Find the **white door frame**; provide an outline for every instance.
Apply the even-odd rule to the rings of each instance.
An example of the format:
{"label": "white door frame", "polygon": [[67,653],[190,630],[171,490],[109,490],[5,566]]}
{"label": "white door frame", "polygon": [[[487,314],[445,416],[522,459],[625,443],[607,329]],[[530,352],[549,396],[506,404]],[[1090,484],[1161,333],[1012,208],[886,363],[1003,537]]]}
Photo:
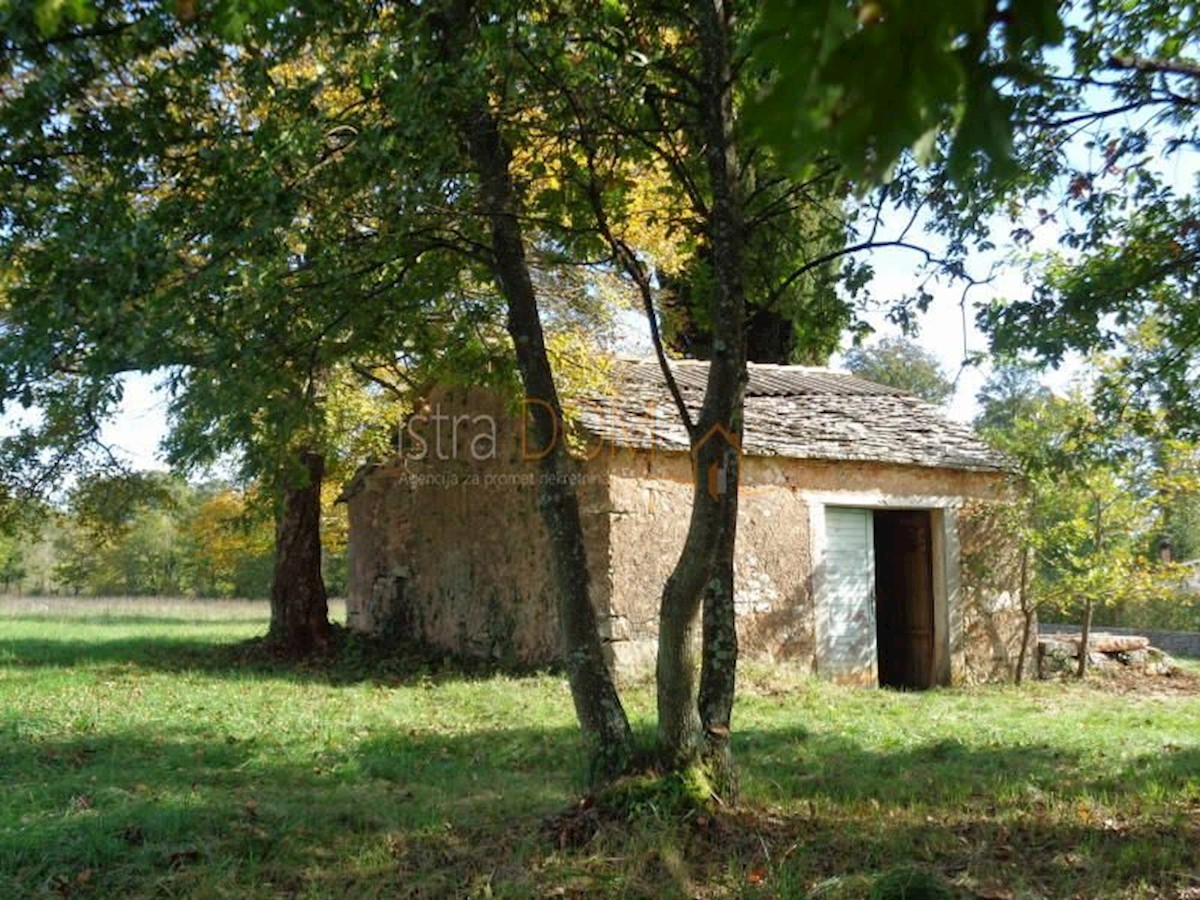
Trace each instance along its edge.
{"label": "white door frame", "polygon": [[960,550],[956,515],[964,500],[959,495],[897,495],[880,491],[860,492],[835,492],[802,492],[801,497],[808,506],[811,561],[811,592],[816,632],[816,671],[821,672],[820,649],[823,645],[825,612],[828,602],[824,560],[827,546],[825,507],[830,506],[869,509],[912,509],[929,511],[931,520],[932,581],[934,600],[934,653],[933,668],[936,684],[952,684],[960,682],[964,668],[963,628],[960,587]]}

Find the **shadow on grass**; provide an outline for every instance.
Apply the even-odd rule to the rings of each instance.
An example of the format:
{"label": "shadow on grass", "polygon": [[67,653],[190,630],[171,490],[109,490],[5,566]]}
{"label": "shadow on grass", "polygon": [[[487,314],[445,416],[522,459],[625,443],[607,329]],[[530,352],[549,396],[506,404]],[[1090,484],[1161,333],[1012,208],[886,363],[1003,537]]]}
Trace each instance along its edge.
{"label": "shadow on grass", "polygon": [[[59,739],[31,738],[18,721],[0,720],[0,895],[182,896],[541,896],[570,884],[567,895],[692,896],[694,884],[717,885],[724,896],[798,896],[813,882],[916,862],[966,885],[1016,887],[1041,896],[1111,896],[1151,887],[1162,892],[1179,890],[1200,866],[1200,749],[1168,747],[1123,761],[1047,744],[980,746],[953,739],[930,741],[900,750],[881,750],[826,732],[781,728],[739,731],[734,744],[751,808],[708,823],[663,821],[646,809],[633,821],[610,824],[580,849],[561,848],[543,823],[582,790],[582,753],[575,729],[515,727],[436,733],[434,722],[413,731],[344,729],[336,734],[233,733],[193,717],[181,726],[106,731]],[[483,664],[465,672],[441,655],[352,639],[339,629],[335,655],[304,667],[281,663],[254,642],[224,643],[212,637],[213,622],[182,623],[181,634],[89,640],[72,637],[0,638],[0,668],[137,666],[149,670],[348,684],[364,681],[395,685],[426,677],[459,680],[496,672]],[[767,872],[762,892],[746,874]],[[112,626],[130,625],[129,617],[113,616]]]}
{"label": "shadow on grass", "polygon": [[250,645],[246,642],[235,643],[178,637],[145,637],[101,639],[94,640],[47,638],[0,639],[0,663],[18,668],[43,667],[73,667],[103,664],[129,664],[150,669],[172,672],[197,669],[206,670],[226,668],[236,664],[238,656]]}
{"label": "shadow on grass", "polygon": [[[0,803],[0,895],[22,897],[66,883],[94,896],[237,895],[540,896],[567,883],[598,896],[686,895],[696,883],[723,884],[737,895],[754,896],[744,873],[768,872],[769,896],[792,896],[777,889],[916,862],[964,884],[1025,887],[1047,896],[1114,895],[1139,884],[1174,890],[1197,868],[1200,836],[1197,819],[1137,813],[1150,797],[1195,790],[1200,753],[1194,748],[1140,757],[1095,773],[1077,753],[1046,747],[975,747],[939,742],[897,752],[876,751],[844,739],[792,730],[759,730],[738,735],[737,750],[751,803],[769,783],[780,811],[767,815],[755,808],[705,821],[665,821],[644,809],[631,821],[609,824],[580,849],[559,847],[544,823],[581,790],[579,737],[574,729],[517,727],[445,734],[391,730],[334,743],[292,742],[273,734],[238,736],[212,728],[113,731],[63,740],[27,739],[13,726],[0,733],[0,768],[6,787]],[[1099,797],[1115,811],[1111,818],[1092,812]]]}
{"label": "shadow on grass", "polygon": [[[200,672],[210,676],[241,678],[248,675],[336,685],[349,685],[367,682],[394,686],[419,679],[448,680],[474,680],[499,674],[526,675],[547,670],[515,667],[502,668],[487,660],[464,659],[416,643],[384,642],[350,633],[341,626],[333,626],[333,643],[326,653],[299,661],[285,658],[262,637],[245,640],[222,640],[211,637],[214,623],[172,621],[175,631],[195,630],[201,637],[156,634],[144,637],[82,638],[0,638],[0,665],[15,668],[63,668],[109,666],[129,666],[165,673]],[[114,617],[111,622],[88,622],[89,628],[138,624],[134,619]]]}
{"label": "shadow on grass", "polygon": [[1088,782],[1077,754],[1048,744],[976,748],[954,739],[943,739],[900,751],[875,751],[834,735],[811,733],[803,728],[740,733],[738,756],[746,777],[762,793],[786,800],[819,798],[842,803],[874,801],[900,806],[994,798],[1003,790],[1050,790],[1072,793],[1082,789]]}
{"label": "shadow on grass", "polygon": [[579,741],[575,730],[515,728],[448,735],[391,732],[339,746],[292,745],[266,734],[240,738],[203,731],[128,729],[62,740],[24,739],[15,728],[0,731],[0,767],[6,792],[0,802],[0,897],[23,897],[45,892],[69,893],[84,885],[97,896],[186,895],[243,894],[283,895],[338,883],[401,887],[415,877],[435,896],[455,895],[449,884],[510,860],[517,876],[523,855],[541,849],[540,821],[566,804],[579,786],[567,761],[579,757]]}

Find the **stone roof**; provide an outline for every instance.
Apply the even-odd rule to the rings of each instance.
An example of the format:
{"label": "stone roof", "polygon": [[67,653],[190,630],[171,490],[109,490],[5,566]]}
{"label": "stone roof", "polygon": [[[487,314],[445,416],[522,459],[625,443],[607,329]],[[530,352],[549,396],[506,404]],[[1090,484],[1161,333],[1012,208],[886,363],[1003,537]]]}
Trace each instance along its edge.
{"label": "stone roof", "polygon": [[[949,419],[938,407],[902,391],[835,370],[797,366],[750,364],[745,403],[744,452],[750,455],[805,459],[870,461],[948,469],[1003,472],[1012,469],[1007,459],[979,439],[968,426]],[[656,359],[617,359],[612,362],[610,390],[585,396],[579,400],[579,423],[586,431],[618,446],[688,452],[689,442]],[[709,364],[698,361],[672,361],[671,368],[686,403],[695,417],[702,402]]]}

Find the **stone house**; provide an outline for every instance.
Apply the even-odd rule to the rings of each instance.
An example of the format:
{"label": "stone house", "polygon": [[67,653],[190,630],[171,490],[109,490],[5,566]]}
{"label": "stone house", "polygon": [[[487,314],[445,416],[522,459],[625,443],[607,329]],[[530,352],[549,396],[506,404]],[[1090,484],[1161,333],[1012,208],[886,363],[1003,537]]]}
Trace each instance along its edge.
{"label": "stone house", "polygon": [[[746,398],[736,565],[736,598],[742,654],[810,669],[833,680],[916,688],[1009,676],[1015,660],[1023,622],[1014,589],[1011,545],[989,513],[1011,488],[1006,461],[938,408],[897,390],[829,369],[752,364]],[[410,636],[448,652],[526,665],[553,664],[560,652],[547,539],[536,505],[539,448],[528,443],[521,406],[483,389],[434,387],[402,431],[399,452],[390,463],[362,470],[346,490],[350,520],[348,625],[354,630]],[[607,389],[584,396],[569,413],[571,438],[580,460],[577,483],[587,543],[590,587],[602,634],[619,675],[653,669],[659,592],[683,545],[691,505],[692,475],[688,440],[655,361],[613,360]],[[699,408],[708,367],[702,362],[678,361],[672,367],[687,404]]]}

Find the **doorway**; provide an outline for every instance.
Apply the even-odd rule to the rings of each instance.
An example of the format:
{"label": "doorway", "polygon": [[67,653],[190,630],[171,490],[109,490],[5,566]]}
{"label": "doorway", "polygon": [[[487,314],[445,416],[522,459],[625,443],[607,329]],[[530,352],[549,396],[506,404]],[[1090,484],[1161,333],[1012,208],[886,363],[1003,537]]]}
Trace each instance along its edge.
{"label": "doorway", "polygon": [[936,683],[935,658],[935,615],[933,569],[933,539],[932,518],[929,510],[875,509],[873,513],[874,576],[875,615],[878,682],[880,686],[904,689],[927,689]]}

